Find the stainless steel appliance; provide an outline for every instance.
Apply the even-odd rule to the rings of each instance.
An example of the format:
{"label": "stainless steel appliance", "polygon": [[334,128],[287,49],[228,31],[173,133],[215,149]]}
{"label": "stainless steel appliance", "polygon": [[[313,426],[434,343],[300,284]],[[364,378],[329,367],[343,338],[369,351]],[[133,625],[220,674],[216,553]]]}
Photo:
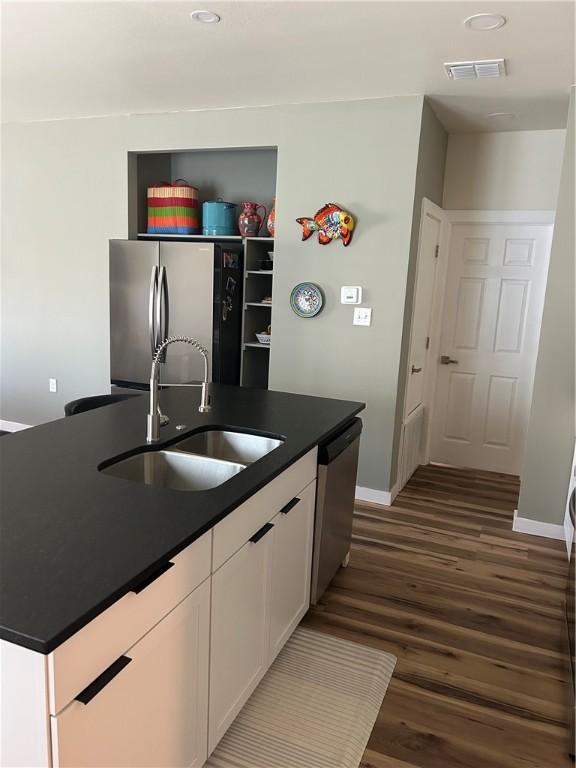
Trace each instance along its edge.
{"label": "stainless steel appliance", "polygon": [[362,420],[356,418],[326,444],[319,446],[316,511],[312,571],[311,594],[311,603],[316,604],[341,565],[347,564],[351,540],[360,437],[362,429]]}
{"label": "stainless steel appliance", "polygon": [[[242,289],[242,248],[239,244],[224,245],[208,242],[110,240],[110,335],[111,381],[115,391],[148,388],[153,353],[158,345],[170,335],[193,335],[209,352],[209,381],[238,385],[240,372]],[[204,377],[203,358],[187,345],[172,345],[166,350],[161,377],[163,381],[174,383],[202,381]]]}

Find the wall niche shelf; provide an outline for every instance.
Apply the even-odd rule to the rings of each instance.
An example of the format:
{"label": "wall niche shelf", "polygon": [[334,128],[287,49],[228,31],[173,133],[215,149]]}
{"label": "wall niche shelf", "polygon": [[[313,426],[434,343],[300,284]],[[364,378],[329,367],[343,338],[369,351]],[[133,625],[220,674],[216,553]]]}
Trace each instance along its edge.
{"label": "wall niche shelf", "polygon": [[[167,237],[185,239],[203,237],[199,235],[148,235],[147,230],[147,189],[164,181],[172,182],[181,178],[198,189],[200,214],[203,202],[220,199],[240,205],[243,201],[253,201],[263,204],[269,211],[276,193],[277,147],[240,147],[235,148],[187,149],[168,151],[128,152],[128,230],[130,239]],[[269,240],[265,220],[258,234]],[[220,240],[228,238],[208,238]]]}
{"label": "wall niche shelf", "polygon": [[242,243],[244,248],[244,274],[241,279],[242,323],[240,346],[241,350],[240,382],[242,386],[268,388],[269,366],[269,355],[260,351],[271,347],[257,342],[256,333],[264,332],[271,323],[273,271],[259,269],[274,247],[274,239],[269,237],[264,219],[257,237],[243,237],[238,234],[220,237],[203,235],[155,234],[147,232],[147,188],[181,179],[198,189],[200,221],[201,228],[202,203],[219,199],[237,204],[239,216],[243,201],[253,201],[265,205],[268,213],[276,195],[277,147],[235,147],[229,148],[191,149],[128,152],[128,238],[135,240]]}
{"label": "wall niche shelf", "polygon": [[[272,300],[262,301],[273,297],[273,270],[262,270],[258,268],[260,262],[268,259],[268,252],[273,250],[274,238],[246,238],[244,244],[244,266],[245,270],[244,293],[244,304],[242,338],[241,384],[245,386],[267,388],[268,384],[270,355],[262,353],[262,350],[270,350],[271,345],[258,342],[255,334],[264,332],[271,323]],[[255,275],[259,279],[252,279]]]}
{"label": "wall niche shelf", "polygon": [[[190,235],[165,233],[161,234],[140,232],[135,236],[139,239],[150,239],[154,240],[167,239],[176,239],[190,241],[221,241],[244,242],[248,241],[259,242],[265,242],[269,244],[274,242],[273,238],[257,237],[259,238],[246,238],[240,235],[219,236],[209,235]],[[270,270],[255,270],[250,273],[268,273],[272,274]]]}
{"label": "wall niche shelf", "polygon": [[187,241],[216,241],[239,242],[243,242],[243,237],[239,235],[229,236],[188,235],[164,233],[160,234],[142,233],[137,233],[137,239],[148,239],[152,240],[173,239]]}
{"label": "wall niche shelf", "polygon": [[271,344],[265,344],[257,342],[251,343],[253,342],[251,342],[243,344],[245,348],[254,348],[265,349],[270,350]]}

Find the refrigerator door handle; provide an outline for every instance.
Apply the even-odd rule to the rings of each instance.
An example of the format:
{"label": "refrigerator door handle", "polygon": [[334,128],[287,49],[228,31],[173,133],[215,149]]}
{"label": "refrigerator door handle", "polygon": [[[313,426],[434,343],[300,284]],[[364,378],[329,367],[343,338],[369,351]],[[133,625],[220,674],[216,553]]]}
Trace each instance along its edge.
{"label": "refrigerator door handle", "polygon": [[154,354],[158,343],[157,338],[157,327],[155,323],[155,312],[157,304],[158,284],[158,267],[153,265],[151,272],[151,276],[149,298],[149,337],[152,357]]}
{"label": "refrigerator door handle", "polygon": [[[168,287],[166,267],[162,266],[160,270],[158,282],[158,299],[156,305],[156,325],[158,337],[157,344],[161,344],[169,335],[169,308]],[[163,353],[160,362],[165,363],[166,359],[167,349]]]}
{"label": "refrigerator door handle", "polygon": [[162,335],[161,341],[162,341],[169,337],[170,333],[169,326],[169,293],[166,267],[162,267],[160,284],[161,288],[162,319],[161,331]]}

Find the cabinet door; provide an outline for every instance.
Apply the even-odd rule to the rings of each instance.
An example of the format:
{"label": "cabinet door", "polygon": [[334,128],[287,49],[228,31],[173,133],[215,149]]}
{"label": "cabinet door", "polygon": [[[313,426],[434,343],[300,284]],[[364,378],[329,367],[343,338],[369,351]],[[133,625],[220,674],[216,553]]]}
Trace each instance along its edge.
{"label": "cabinet door", "polygon": [[312,548],[316,481],[309,485],[273,519],[274,526],[273,548],[271,572],[269,665],[273,661],[309,607]]}
{"label": "cabinet door", "polygon": [[58,715],[51,718],[53,758],[53,766],[63,768],[139,766],[200,768],[207,757],[207,719],[209,638],[210,582],[206,580],[123,656],[100,689],[101,677],[78,696],[88,703],[75,699]]}
{"label": "cabinet door", "polygon": [[[161,336],[188,335],[198,340],[209,352],[209,377],[211,381],[214,298],[214,243],[160,242],[160,320]],[[189,344],[173,344],[168,349],[161,375],[164,382],[179,383],[204,380],[203,356]]]}
{"label": "cabinet door", "polygon": [[109,247],[110,311],[110,348],[111,378],[113,382],[148,383],[153,353],[158,340],[154,312],[156,304],[159,255],[159,242],[111,240]]}
{"label": "cabinet door", "polygon": [[269,585],[270,563],[274,530],[269,523],[260,530],[266,533],[255,542],[249,541],[213,575],[212,583],[209,740],[209,751],[211,753],[266,671],[268,664],[269,609]]}

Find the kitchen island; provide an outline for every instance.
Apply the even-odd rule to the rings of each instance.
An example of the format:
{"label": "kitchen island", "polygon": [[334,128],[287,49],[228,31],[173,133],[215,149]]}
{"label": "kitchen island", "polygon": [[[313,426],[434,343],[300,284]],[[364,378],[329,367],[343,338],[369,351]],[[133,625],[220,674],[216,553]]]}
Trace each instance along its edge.
{"label": "kitchen island", "polygon": [[[198,390],[163,390],[160,401],[171,422],[162,428],[160,443],[145,447],[147,396],[33,428],[0,440],[1,494],[1,551],[0,648],[2,652],[3,720],[2,761],[8,765],[202,765],[308,608],[315,491],[317,446],[339,432],[365,406],[357,403],[212,384],[212,412],[198,413]],[[111,476],[102,471],[113,460],[172,447],[203,430],[227,430],[277,438],[281,444],[219,485],[202,491],[172,490]]]}

